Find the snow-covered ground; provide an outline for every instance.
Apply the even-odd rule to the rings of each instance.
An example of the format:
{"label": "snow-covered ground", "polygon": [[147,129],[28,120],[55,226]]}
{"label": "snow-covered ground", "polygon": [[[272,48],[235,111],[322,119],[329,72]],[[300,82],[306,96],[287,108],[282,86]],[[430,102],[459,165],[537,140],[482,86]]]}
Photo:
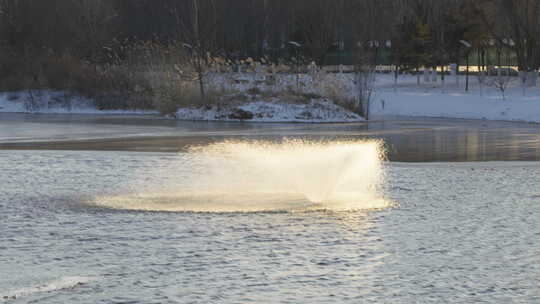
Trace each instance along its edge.
{"label": "snow-covered ground", "polygon": [[64,92],[41,90],[42,91],[22,92],[4,92],[0,93],[0,112],[8,113],[61,114],[124,114],[143,115],[158,114],[158,111],[138,110],[101,110],[97,109],[93,101],[84,97],[71,95]]}
{"label": "snow-covered ground", "polygon": [[[315,77],[305,74],[298,77],[294,74],[286,74],[264,75],[260,73],[223,73],[210,75],[207,81],[211,90],[227,92],[216,105],[191,108],[180,108],[175,116],[179,120],[227,121],[276,122],[307,122],[311,123],[350,122],[366,121],[361,116],[337,104],[327,97],[329,92],[346,97],[352,97],[354,86],[352,74],[326,74]],[[243,99],[247,101],[240,102]]]}
{"label": "snow-covered ground", "polygon": [[248,102],[238,106],[229,106],[223,107],[214,106],[207,108],[184,108],[179,110],[176,115],[177,119],[185,120],[226,121],[234,121],[241,120],[257,122],[340,122],[346,122],[365,121],[362,117],[343,108],[327,100],[321,99],[315,99],[307,103],[299,104],[285,102],[278,100],[261,100]]}
{"label": "snow-covered ground", "polygon": [[465,77],[461,75],[458,85],[454,76],[447,76],[443,86],[439,78],[437,83],[426,83],[422,82],[418,86],[416,76],[400,76],[396,87],[392,75],[377,75],[376,92],[371,104],[371,113],[372,117],[388,115],[436,117],[516,121],[535,122],[540,122],[540,87],[523,87],[517,77],[512,77],[503,97],[502,92],[493,85],[479,85],[477,76],[470,76],[469,92],[465,92]]}
{"label": "snow-covered ground", "polygon": [[[210,107],[182,108],[176,113],[175,118],[182,120],[222,121],[280,122],[309,122],[313,123],[330,122],[350,122],[365,121],[362,117],[324,98],[298,98],[294,95],[291,101],[272,97],[264,97],[246,92],[253,88],[258,78],[253,75],[242,75],[250,80],[231,84],[226,81],[233,78],[222,75],[215,75],[212,80],[213,85],[229,91],[233,90],[247,96],[247,101],[242,102],[236,101],[219,103]],[[70,95],[63,92],[43,90],[45,91],[21,92],[8,92],[0,93],[0,112],[24,113],[63,114],[124,114],[137,115],[158,114],[158,111],[124,110],[98,110],[91,99]],[[295,83],[295,75],[283,75],[281,82],[278,86],[272,86],[275,91],[286,90],[291,83]],[[270,89],[258,86],[266,90]],[[349,83],[349,80],[342,83]]]}
{"label": "snow-covered ground", "polygon": [[[424,82],[424,78],[411,75],[400,75],[396,85],[393,74],[376,74],[373,94],[370,106],[370,118],[382,119],[386,116],[401,116],[434,117],[535,122],[540,122],[540,86],[524,87],[518,77],[508,77],[504,75],[500,79],[504,80],[504,97],[496,82],[497,76],[488,76],[481,86],[478,76],[473,75],[469,76],[469,90],[465,91],[466,76],[462,75],[457,82],[455,76],[446,75],[444,85],[438,75],[437,82]],[[347,98],[355,98],[354,74],[335,74],[331,73],[313,76],[303,74],[298,80],[299,86],[295,75],[278,75],[273,84],[268,85],[258,76],[246,74],[232,77],[237,79],[233,83],[225,81],[221,75],[214,78],[213,83],[238,91],[244,91],[254,86],[263,91],[272,91],[298,88],[305,93],[315,93],[323,96],[336,95]],[[207,117],[213,114],[208,112]]]}
{"label": "snow-covered ground", "polygon": [[[208,107],[190,108],[182,108],[176,114],[177,119],[188,120],[229,121],[236,120],[260,122],[344,122],[363,121],[361,117],[344,108],[333,103],[328,96],[339,96],[353,99],[355,92],[354,78],[352,74],[339,74],[301,75],[298,80],[294,74],[275,74],[270,82],[268,75],[264,78],[259,74],[215,74],[208,82],[217,90],[240,92],[248,97],[242,101],[223,103]],[[374,93],[370,107],[370,118],[381,119],[387,116],[409,116],[499,120],[535,122],[540,123],[540,86],[523,87],[518,77],[511,77],[503,98],[502,92],[494,85],[480,85],[477,76],[470,76],[469,92],[465,92],[465,76],[461,76],[458,84],[454,76],[447,76],[443,86],[439,77],[438,82],[424,82],[422,77],[419,85],[416,76],[408,75],[400,75],[396,86],[392,74],[377,74]],[[112,114],[157,114],[157,111],[98,110],[91,100],[74,96],[67,96],[64,92],[44,91],[34,92],[30,96],[28,92],[0,93],[0,112],[37,113]],[[299,89],[302,94],[311,94],[314,96],[301,100],[289,100],[272,93],[290,91]],[[264,94],[247,93],[254,89]],[[492,82],[496,76],[492,76],[486,82]]]}

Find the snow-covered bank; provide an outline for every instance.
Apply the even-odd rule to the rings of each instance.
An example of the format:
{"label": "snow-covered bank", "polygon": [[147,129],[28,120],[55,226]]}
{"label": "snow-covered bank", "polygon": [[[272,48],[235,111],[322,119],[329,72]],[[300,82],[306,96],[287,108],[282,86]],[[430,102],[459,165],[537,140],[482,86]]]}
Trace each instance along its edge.
{"label": "snow-covered bank", "polygon": [[[181,120],[271,122],[349,122],[364,121],[362,117],[339,105],[355,99],[355,87],[353,74],[304,74],[299,77],[289,74],[274,74],[270,76],[256,73],[221,73],[212,75],[208,82],[209,87],[222,94],[213,105],[193,108],[180,108],[174,116]],[[433,117],[519,121],[540,123],[540,86],[523,87],[518,77],[510,77],[504,87],[504,99],[503,93],[494,81],[496,76],[488,77],[482,86],[476,76],[470,76],[469,92],[465,92],[465,77],[461,76],[457,84],[455,77],[447,76],[444,85],[438,78],[438,82],[418,82],[418,77],[410,75],[400,75],[396,85],[392,74],[376,74],[374,93],[370,105],[370,118],[389,116]],[[98,110],[92,100],[60,92],[50,91],[0,93],[0,112],[66,114],[158,114],[158,111],[116,110]]]}
{"label": "snow-covered bank", "polygon": [[[443,84],[439,75],[436,81],[424,82],[423,78],[408,74],[399,75],[397,84],[393,74],[377,73],[375,77],[374,90],[370,105],[370,118],[389,116],[434,117],[534,122],[540,122],[540,86],[524,87],[519,77],[509,77],[503,74],[500,79],[497,75],[487,76],[481,85],[478,77],[474,75],[469,76],[469,90],[465,91],[466,76],[461,75],[457,81],[455,76],[447,75]],[[356,99],[356,88],[353,74],[318,73],[304,74],[297,79],[293,74],[276,74],[265,78],[253,73],[248,73],[233,75],[221,74],[214,77],[213,82],[226,88],[238,91],[246,91],[253,87],[268,92],[284,91],[290,89],[300,89],[300,93],[324,96],[334,96],[352,100]],[[328,115],[323,119],[338,120],[344,119],[342,115],[335,117]],[[214,114],[209,112],[198,116],[207,119]],[[185,116],[187,112],[181,111],[179,116]],[[264,81],[264,79],[273,79],[273,81]]]}
{"label": "snow-covered bank", "polygon": [[354,99],[354,86],[352,74],[305,74],[297,75],[288,73],[270,74],[263,72],[251,73],[215,73],[208,76],[208,88],[213,91],[221,93],[214,105],[179,109],[175,115],[177,119],[184,120],[219,121],[279,122],[333,123],[366,121],[365,119],[342,105],[347,103],[340,103],[338,99],[349,101]]}
{"label": "snow-covered bank", "polygon": [[330,122],[350,122],[365,121],[362,117],[350,111],[327,100],[317,99],[304,104],[287,103],[279,100],[263,101],[252,101],[236,106],[215,106],[204,108],[182,108],[176,114],[177,119],[184,120],[225,121],[277,122],[309,122],[313,123]]}
{"label": "snow-covered bank", "polygon": [[465,93],[465,78],[460,76],[459,85],[455,83],[455,77],[447,77],[445,86],[439,83],[422,83],[417,86],[417,78],[413,76],[400,76],[397,87],[394,87],[392,75],[377,75],[376,92],[370,107],[372,117],[390,115],[425,117],[434,117],[495,120],[533,122],[540,122],[540,87],[522,87],[517,77],[510,80],[503,96],[501,91],[494,86],[479,85],[477,77],[470,77],[470,90]]}
{"label": "snow-covered bank", "polygon": [[[256,99],[250,95],[250,101],[239,102],[235,100],[231,103],[195,108],[180,108],[174,117],[180,120],[221,121],[279,122],[307,122],[311,123],[334,122],[350,122],[365,121],[362,117],[325,99],[314,99],[303,102],[293,101],[287,102],[274,98],[262,98]],[[40,91],[31,96],[29,92],[16,92],[0,93],[0,112],[43,114],[109,114],[132,115],[146,115],[159,114],[158,111],[140,110],[98,110],[91,99],[70,95],[63,92],[47,91]]]}
{"label": "snow-covered bank", "polygon": [[434,117],[495,120],[535,122],[540,122],[540,96],[509,99],[503,100],[500,98],[481,97],[477,95],[458,93],[425,93],[403,92],[381,92],[373,102],[371,110],[372,116],[393,115],[427,117]]}
{"label": "snow-covered bank", "polygon": [[97,109],[93,101],[90,99],[58,91],[52,91],[42,90],[44,91],[22,92],[4,92],[0,93],[0,113],[19,113],[42,114],[106,114],[129,115],[147,115],[158,114],[158,111],[144,110],[103,110]]}

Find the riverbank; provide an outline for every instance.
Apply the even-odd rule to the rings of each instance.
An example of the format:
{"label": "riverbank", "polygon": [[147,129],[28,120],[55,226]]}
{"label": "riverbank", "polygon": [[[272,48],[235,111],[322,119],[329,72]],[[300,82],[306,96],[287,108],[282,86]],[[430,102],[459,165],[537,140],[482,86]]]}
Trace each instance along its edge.
{"label": "riverbank", "polygon": [[[195,121],[239,121],[262,122],[289,122],[322,123],[357,122],[365,120],[359,115],[335,104],[330,100],[322,98],[307,99],[301,102],[286,101],[275,98],[264,99],[256,95],[248,96],[250,101],[229,103],[219,103],[209,106],[180,108],[175,114],[169,117],[180,120]],[[27,92],[20,92],[0,93],[0,112],[7,113],[54,114],[103,114],[126,115],[156,115],[160,113],[155,110],[124,110],[98,109],[92,100],[84,97],[69,95],[63,92],[41,91],[32,95]]]}
{"label": "riverbank", "polygon": [[[311,76],[305,74],[296,79],[294,75],[277,75],[273,81],[263,81],[255,74],[214,74],[211,82],[214,90],[220,90],[224,95],[211,104],[204,106],[183,106],[168,116],[179,120],[196,121],[296,122],[301,123],[332,123],[365,121],[363,117],[340,105],[354,100],[354,78],[352,74],[328,74]],[[396,84],[392,74],[377,74],[375,78],[374,91],[370,105],[370,119],[381,119],[387,116],[428,117],[530,122],[540,123],[540,87],[524,87],[518,77],[506,77],[503,89],[496,84],[496,76],[492,76],[481,84],[477,76],[471,76],[469,80],[469,90],[465,91],[465,76],[461,76],[457,82],[454,76],[447,76],[444,85],[439,77],[438,82],[425,82],[412,75],[400,75]],[[7,92],[0,94],[0,113],[73,114],[158,115],[158,110],[142,110],[98,109],[93,100],[64,92],[43,90],[39,91]],[[293,92],[296,86],[299,92]]]}
{"label": "riverbank", "polygon": [[540,123],[540,87],[523,87],[517,76],[508,78],[503,93],[495,84],[487,85],[480,85],[477,77],[470,77],[469,91],[465,91],[465,76],[460,76],[458,85],[455,77],[447,76],[445,85],[441,84],[440,77],[436,83],[417,83],[417,77],[410,75],[400,76],[396,87],[391,75],[378,75],[376,93],[371,104],[371,117],[391,115],[395,116],[473,119],[529,122]]}
{"label": "riverbank", "polygon": [[176,118],[180,120],[223,121],[239,121],[262,122],[289,122],[322,123],[357,122],[365,120],[357,114],[352,112],[325,99],[314,99],[304,103],[289,103],[275,99],[273,100],[258,100],[249,102],[236,106],[229,105],[193,108],[180,108],[176,114]]}
{"label": "riverbank", "polygon": [[0,92],[0,113],[16,113],[39,114],[99,114],[130,115],[152,115],[159,114],[157,110],[141,110],[133,109],[129,110],[115,109],[98,109],[92,99],[86,98],[79,95],[71,94],[67,92],[46,90],[34,90],[32,91],[6,92]]}

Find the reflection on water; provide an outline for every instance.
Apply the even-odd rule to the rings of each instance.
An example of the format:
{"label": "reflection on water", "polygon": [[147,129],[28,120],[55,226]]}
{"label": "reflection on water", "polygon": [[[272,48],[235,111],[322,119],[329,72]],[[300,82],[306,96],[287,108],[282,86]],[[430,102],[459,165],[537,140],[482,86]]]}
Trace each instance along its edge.
{"label": "reflection on water", "polygon": [[54,115],[30,116],[15,114],[0,114],[0,149],[91,150],[164,152],[187,151],[191,145],[205,145],[229,139],[234,140],[244,139],[274,141],[280,141],[283,137],[313,140],[356,140],[375,139],[384,141],[388,159],[392,161],[422,162],[449,161],[540,160],[540,125],[535,124],[463,120],[418,118],[413,120],[397,118],[367,123],[339,124],[268,124],[185,122],[144,117],[120,117]]}
{"label": "reflection on water", "polygon": [[420,162],[453,161],[461,162],[511,160],[522,161],[540,160],[540,125],[498,122],[488,122],[453,120],[440,119],[442,120],[430,120],[433,124],[431,128],[411,132],[404,128],[402,133],[375,135],[370,136],[382,138],[386,143],[388,159],[395,161]]}

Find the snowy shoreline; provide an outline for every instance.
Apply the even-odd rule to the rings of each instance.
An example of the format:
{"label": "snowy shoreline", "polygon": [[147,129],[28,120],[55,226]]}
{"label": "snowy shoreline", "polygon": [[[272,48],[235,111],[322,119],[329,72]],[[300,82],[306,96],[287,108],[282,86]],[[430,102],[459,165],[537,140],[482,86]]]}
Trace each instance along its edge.
{"label": "snowy shoreline", "polygon": [[[220,104],[207,107],[189,108],[181,108],[170,118],[179,120],[190,121],[262,122],[267,123],[271,122],[282,123],[288,122],[293,123],[345,123],[366,121],[362,117],[326,99],[314,99],[300,103],[282,101],[274,98],[268,100],[258,99],[242,103],[228,104]],[[76,96],[65,99],[63,92],[42,91],[39,99],[39,103],[32,108],[28,108],[26,93],[16,92],[0,93],[0,113],[52,114],[65,114],[140,115],[159,115],[159,111],[145,110],[100,110],[95,107],[92,100]]]}
{"label": "snowy shoreline", "polygon": [[[464,89],[465,78],[461,75],[458,86],[454,77],[448,75],[445,86],[438,83],[418,83],[415,75],[400,75],[397,87],[391,74],[376,74],[375,92],[370,103],[370,119],[380,119],[386,117],[419,117],[494,120],[499,121],[540,123],[540,87],[522,87],[517,78],[513,78],[505,92],[505,100],[500,91],[494,87],[480,86],[476,77],[470,77],[470,90],[466,93]],[[204,107],[180,108],[171,118],[188,121],[220,121],[313,123],[345,123],[366,121],[361,117],[323,97],[310,99],[300,102],[288,101],[278,98],[252,95],[248,100],[241,102],[223,103]],[[8,92],[0,93],[0,113],[61,114],[147,115],[159,115],[158,111],[150,110],[98,110],[92,100],[56,91],[41,91],[36,105],[35,101],[32,108],[28,106],[28,92]],[[354,85],[350,74],[332,76],[340,82],[340,92],[352,96]],[[237,84],[235,90],[244,92],[250,89],[250,84]]]}
{"label": "snowy shoreline", "polygon": [[485,86],[480,86],[476,77],[470,77],[471,86],[467,93],[464,88],[465,78],[460,75],[459,86],[455,84],[455,77],[447,76],[447,85],[435,84],[425,84],[417,85],[417,80],[415,76],[401,76],[399,85],[394,89],[391,83],[391,76],[379,77],[377,92],[371,103],[371,117],[388,116],[446,118],[468,119],[519,122],[540,123],[540,89],[536,87],[522,87],[517,78],[512,79],[505,92],[505,99],[500,91],[493,87]]}
{"label": "snowy shoreline", "polygon": [[[36,114],[70,114],[93,115],[97,114],[110,115],[153,115],[160,114],[156,111],[150,110],[101,110],[97,109],[92,100],[87,98],[70,94],[60,91],[53,91],[43,90],[38,92],[38,96],[30,97],[28,92],[0,92],[0,113],[13,113]],[[29,102],[30,98],[35,99],[35,102]]]}
{"label": "snowy shoreline", "polygon": [[258,122],[279,122],[316,123],[341,123],[365,121],[365,119],[327,100],[322,99],[318,99],[302,104],[298,104],[282,102],[278,100],[263,101],[263,100],[249,102],[236,106],[214,106],[206,108],[185,108],[179,109],[175,115],[176,119],[183,120],[210,121],[235,121]]}
{"label": "snowy shoreline", "polygon": [[516,100],[504,100],[488,98],[480,98],[466,94],[439,94],[405,93],[380,92],[376,100],[372,102],[372,117],[387,116],[448,118],[521,122],[540,123],[540,98],[536,98]]}

